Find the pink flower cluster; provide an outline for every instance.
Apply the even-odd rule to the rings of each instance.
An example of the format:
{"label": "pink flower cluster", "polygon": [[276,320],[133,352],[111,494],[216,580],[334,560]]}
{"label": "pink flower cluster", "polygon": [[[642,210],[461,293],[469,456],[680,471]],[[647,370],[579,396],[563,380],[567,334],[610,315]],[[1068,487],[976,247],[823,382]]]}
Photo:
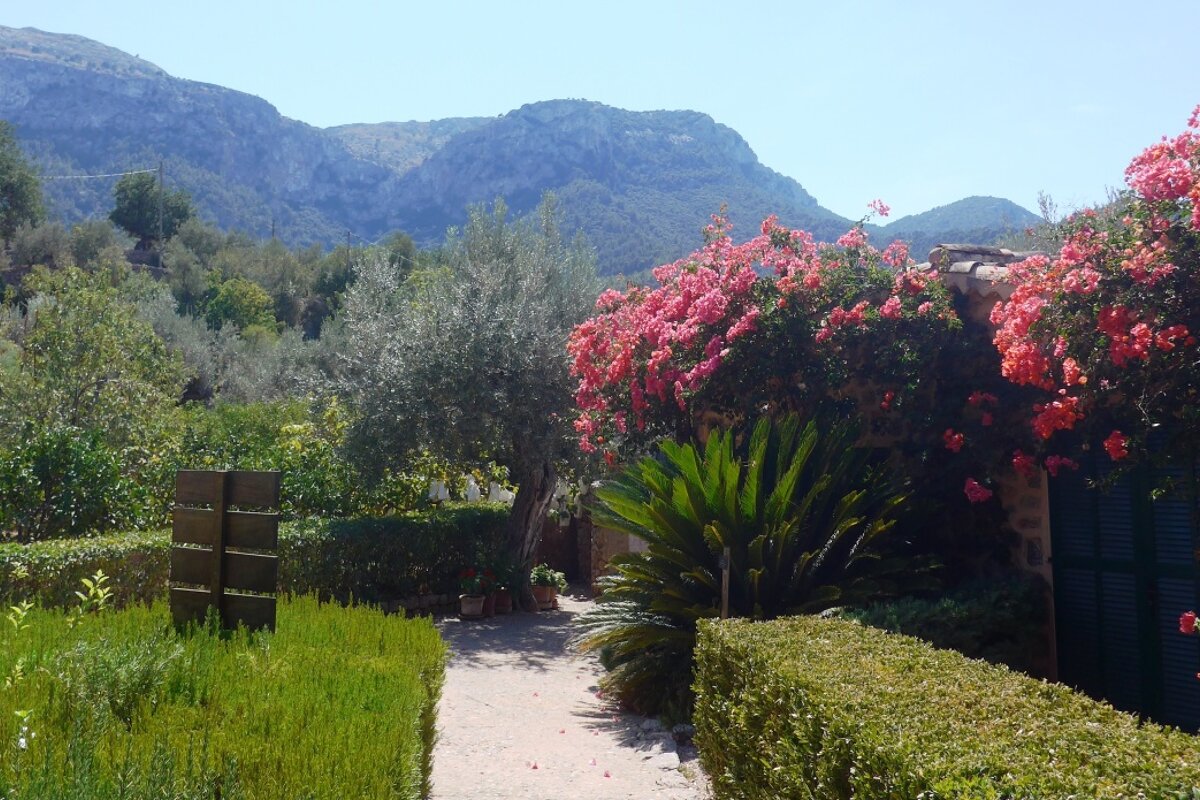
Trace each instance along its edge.
{"label": "pink flower cluster", "polygon": [[[691,399],[721,370],[733,353],[769,319],[803,317],[811,321],[812,344],[823,345],[839,335],[854,336],[881,321],[895,321],[927,315],[943,322],[954,318],[941,286],[937,298],[929,293],[934,276],[911,267],[902,244],[889,246],[887,259],[869,245],[861,226],[855,226],[834,245],[818,245],[807,232],[784,229],[773,216],[762,223],[761,234],[742,244],[734,244],[725,221],[717,217],[706,231],[706,246],[684,258],[652,270],[658,286],[605,292],[597,302],[597,314],[575,328],[568,342],[572,375],[578,379],[576,428],[584,451],[610,447],[615,434],[644,430],[651,421],[663,421],[662,414],[688,413]],[[892,288],[864,290],[862,276],[883,262],[897,270]]]}

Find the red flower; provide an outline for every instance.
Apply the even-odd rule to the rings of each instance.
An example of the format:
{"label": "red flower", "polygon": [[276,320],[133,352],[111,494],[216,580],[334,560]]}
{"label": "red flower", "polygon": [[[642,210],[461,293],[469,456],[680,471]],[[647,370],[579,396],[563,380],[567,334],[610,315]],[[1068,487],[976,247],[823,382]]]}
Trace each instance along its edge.
{"label": "red flower", "polygon": [[964,485],[964,491],[970,502],[975,503],[985,502],[992,497],[993,492],[980,484],[974,478],[967,478]]}
{"label": "red flower", "polygon": [[1196,633],[1197,612],[1193,611],[1187,611],[1180,615],[1179,622],[1179,629],[1181,633],[1188,635],[1192,635]]}
{"label": "red flower", "polygon": [[1126,458],[1129,454],[1128,447],[1128,439],[1118,430],[1113,430],[1109,436],[1103,443],[1104,448],[1112,460],[1116,461]]}
{"label": "red flower", "polygon": [[953,429],[947,428],[943,435],[943,439],[945,447],[952,452],[957,453],[961,450],[966,439],[962,433],[956,432]]}

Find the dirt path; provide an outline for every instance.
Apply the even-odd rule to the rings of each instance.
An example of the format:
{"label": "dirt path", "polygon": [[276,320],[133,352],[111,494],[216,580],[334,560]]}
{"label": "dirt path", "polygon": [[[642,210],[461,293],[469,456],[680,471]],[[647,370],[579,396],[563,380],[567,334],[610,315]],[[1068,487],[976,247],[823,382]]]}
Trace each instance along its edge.
{"label": "dirt path", "polygon": [[435,751],[433,799],[438,800],[613,800],[622,799],[703,800],[709,796],[690,745],[679,746],[669,731],[656,730],[656,722],[618,711],[597,694],[597,680],[602,670],[592,656],[575,656],[565,650],[572,617],[588,607],[590,600],[560,597],[561,610],[539,614],[517,614],[478,621],[444,620],[439,626],[452,654],[439,711],[440,738]]}

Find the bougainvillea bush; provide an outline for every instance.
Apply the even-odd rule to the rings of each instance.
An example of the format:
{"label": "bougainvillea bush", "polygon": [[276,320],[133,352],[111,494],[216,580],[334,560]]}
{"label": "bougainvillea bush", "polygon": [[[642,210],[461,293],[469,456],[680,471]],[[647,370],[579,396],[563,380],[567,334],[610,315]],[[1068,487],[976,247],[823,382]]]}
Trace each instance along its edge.
{"label": "bougainvillea bush", "polygon": [[[968,318],[963,297],[952,294],[932,270],[915,265],[901,242],[875,249],[860,223],[832,244],[819,244],[806,232],[782,228],[773,217],[765,221],[758,236],[738,245],[724,220],[717,216],[706,230],[705,246],[683,259],[653,270],[657,285],[606,292],[599,298],[596,315],[574,330],[569,346],[578,383],[576,424],[583,450],[601,450],[610,464],[662,436],[684,440],[712,426],[739,428],[763,413],[775,416],[790,412],[858,418],[869,442],[886,447],[911,479],[918,505],[926,506],[921,535],[938,530],[952,549],[982,530],[996,553],[1003,521],[987,477],[1004,471],[1014,448],[1012,434],[1021,430],[1010,417],[1025,406],[1015,400],[1024,390],[1004,380],[986,322]],[[883,214],[888,209],[877,201],[872,209]]]}
{"label": "bougainvillea bush", "polygon": [[[1075,466],[1067,454],[1077,438],[1095,439],[1114,462],[1132,463],[1152,454],[1147,441],[1157,428],[1170,433],[1152,437],[1168,446],[1155,455],[1195,454],[1200,428],[1200,363],[1195,332],[1200,331],[1200,106],[1196,107],[1184,132],[1155,144],[1133,159],[1125,173],[1129,191],[1108,208],[1081,212],[1064,222],[1065,243],[1055,257],[1036,256],[1013,266],[1010,278],[1015,287],[1009,300],[996,306],[992,314],[1003,373],[1014,384],[1038,388],[1042,395],[1026,410],[1046,467],[1052,471]],[[1014,464],[1028,470],[1038,462],[1024,452],[1014,454]]]}

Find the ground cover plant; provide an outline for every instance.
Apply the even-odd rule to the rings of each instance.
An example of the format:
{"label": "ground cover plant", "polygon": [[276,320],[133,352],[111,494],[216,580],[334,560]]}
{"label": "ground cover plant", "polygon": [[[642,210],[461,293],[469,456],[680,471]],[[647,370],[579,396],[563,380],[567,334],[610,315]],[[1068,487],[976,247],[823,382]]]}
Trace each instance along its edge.
{"label": "ground cover plant", "polygon": [[281,600],[277,633],[216,635],[201,629],[177,635],[164,604],[80,614],[17,606],[0,628],[0,796],[25,799],[150,797],[173,798],[418,798],[428,796],[435,713],[444,668],[444,647],[430,622],[385,616],[371,609],[321,604],[311,597]]}
{"label": "ground cover plant", "polygon": [[755,427],[744,452],[736,450],[731,432],[711,434],[706,445],[662,443],[659,458],[645,457],[599,490],[595,522],[646,541],[647,551],[618,555],[609,563],[616,573],[599,580],[603,591],[595,608],[581,617],[578,643],[584,650],[599,650],[610,672],[605,682],[623,702],[644,712],[686,716],[690,703],[691,669],[697,622],[720,615],[722,551],[730,547],[730,615],[766,620],[788,614],[816,612],[838,605],[865,603],[925,583],[921,560],[901,557],[888,536],[906,500],[900,486],[885,469],[871,466],[867,450],[854,447],[855,433],[851,426],[810,421],[803,424],[793,415],[775,424],[764,418]]}
{"label": "ground cover plant", "polygon": [[1200,746],[1194,736],[1140,721],[1064,687],[1039,681],[903,636],[884,633],[849,621],[802,617],[766,623],[738,621],[702,624],[697,651],[696,742],[718,798],[952,798],[1038,800],[1077,798],[1194,798],[1200,790]]}

